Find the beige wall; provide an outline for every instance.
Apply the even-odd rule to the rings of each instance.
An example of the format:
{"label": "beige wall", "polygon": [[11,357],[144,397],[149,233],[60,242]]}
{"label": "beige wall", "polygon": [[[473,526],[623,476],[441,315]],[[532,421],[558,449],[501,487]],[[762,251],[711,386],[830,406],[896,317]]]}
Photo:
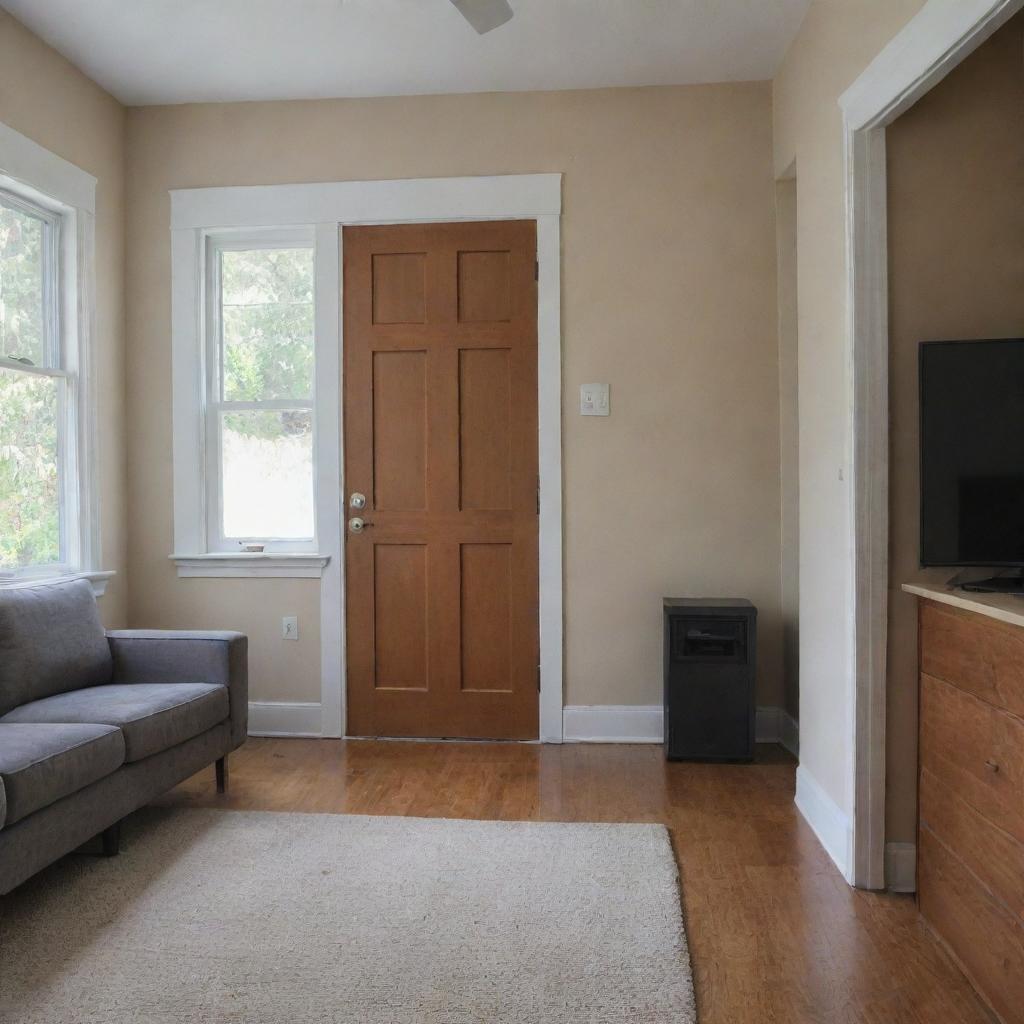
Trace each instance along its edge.
{"label": "beige wall", "polygon": [[[660,702],[662,595],[749,595],[762,610],[760,703],[780,704],[778,383],[770,87],[765,83],[669,88],[139,108],[128,113],[128,296],[132,622],[156,625],[232,625],[252,634],[255,698],[317,700],[319,690],[316,582],[178,580],[166,558],[171,549],[170,265],[168,189],[199,186],[558,171],[564,176],[563,259],[566,671],[568,704],[652,704]],[[578,384],[595,380],[611,383],[612,414],[608,419],[578,417]],[[302,638],[297,644],[280,641],[279,618],[298,613]]]}
{"label": "beige wall", "polygon": [[890,312],[891,517],[888,675],[887,830],[890,840],[912,841],[915,833],[917,686],[916,600],[900,590],[901,583],[920,577],[948,579],[955,569],[919,570],[919,523],[918,344],[921,340],[1024,337],[1024,16],[1017,16],[888,129]]}
{"label": "beige wall", "polygon": [[0,121],[98,178],[96,202],[96,336],[95,363],[98,397],[98,441],[103,567],[118,572],[100,603],[105,621],[112,627],[126,622],[127,582],[126,563],[124,370],[124,228],[123,173],[125,111],[117,102],[4,11],[0,9]]}
{"label": "beige wall", "polygon": [[776,175],[781,177],[795,162],[798,181],[799,401],[800,475],[800,687],[801,765],[847,815],[851,813],[849,727],[846,716],[848,645],[849,530],[848,401],[845,353],[845,290],[843,136],[838,98],[883,47],[923,5],[923,0],[814,0],[774,84],[774,147]]}

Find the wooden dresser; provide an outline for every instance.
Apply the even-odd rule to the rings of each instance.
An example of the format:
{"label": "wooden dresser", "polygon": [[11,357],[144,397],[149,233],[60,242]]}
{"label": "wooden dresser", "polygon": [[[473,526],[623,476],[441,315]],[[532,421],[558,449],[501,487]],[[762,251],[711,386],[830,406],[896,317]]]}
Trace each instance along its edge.
{"label": "wooden dresser", "polygon": [[[919,630],[920,681],[918,895],[921,914],[948,947],[983,998],[1006,1024],[1024,1024],[1024,626],[994,618],[982,602],[975,611],[926,598],[920,601]],[[1024,601],[1016,599],[1022,623],[1024,619]],[[991,604],[1015,600],[1002,597]],[[976,605],[967,599],[956,603]]]}

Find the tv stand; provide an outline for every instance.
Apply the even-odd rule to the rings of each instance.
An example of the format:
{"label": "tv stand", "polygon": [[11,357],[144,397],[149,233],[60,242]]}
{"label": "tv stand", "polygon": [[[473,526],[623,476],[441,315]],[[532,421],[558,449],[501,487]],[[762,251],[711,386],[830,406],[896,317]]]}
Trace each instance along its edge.
{"label": "tv stand", "polygon": [[981,580],[962,582],[955,584],[959,589],[970,592],[981,593],[1012,594],[1024,596],[1024,575],[1016,576],[999,576]]}

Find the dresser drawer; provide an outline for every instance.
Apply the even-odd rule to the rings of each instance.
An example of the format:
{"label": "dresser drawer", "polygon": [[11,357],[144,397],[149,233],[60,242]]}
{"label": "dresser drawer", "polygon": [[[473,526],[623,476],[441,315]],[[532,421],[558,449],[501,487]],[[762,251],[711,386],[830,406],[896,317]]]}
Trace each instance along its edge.
{"label": "dresser drawer", "polygon": [[920,769],[932,773],[938,780],[984,816],[1024,843],[1024,720],[993,707],[952,685],[927,675],[921,676],[920,737]]}
{"label": "dresser drawer", "polygon": [[920,779],[919,800],[920,824],[932,833],[979,878],[1001,904],[1024,921],[1024,844],[1008,834],[969,805],[927,770],[922,770]]}
{"label": "dresser drawer", "polygon": [[920,603],[920,652],[922,672],[955,685],[1017,715],[1024,716],[1024,629],[971,613],[926,601]]}
{"label": "dresser drawer", "polygon": [[972,982],[1007,1024],[1024,1024],[1024,925],[995,901],[959,860],[947,850],[927,828],[922,828],[919,837],[919,901],[922,914],[949,946]]}

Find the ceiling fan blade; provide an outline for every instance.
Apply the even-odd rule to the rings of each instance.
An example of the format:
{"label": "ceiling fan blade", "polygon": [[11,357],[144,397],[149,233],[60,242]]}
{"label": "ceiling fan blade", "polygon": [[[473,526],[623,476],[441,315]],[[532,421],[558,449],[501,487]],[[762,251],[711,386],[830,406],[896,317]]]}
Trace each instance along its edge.
{"label": "ceiling fan blade", "polygon": [[512,18],[514,13],[507,0],[450,0],[453,4],[476,31],[482,35],[506,23]]}

